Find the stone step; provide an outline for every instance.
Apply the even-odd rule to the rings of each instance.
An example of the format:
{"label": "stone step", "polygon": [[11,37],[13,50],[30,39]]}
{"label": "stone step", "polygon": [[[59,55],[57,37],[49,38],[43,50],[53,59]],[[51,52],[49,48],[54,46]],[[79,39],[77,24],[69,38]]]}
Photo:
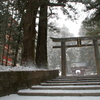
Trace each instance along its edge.
{"label": "stone step", "polygon": [[59,78],[54,79],[52,80],[100,80],[100,78],[63,78],[65,79]]}
{"label": "stone step", "polygon": [[78,83],[41,83],[42,86],[56,86],[69,85],[100,85],[100,82],[80,82]]}
{"label": "stone step", "polygon": [[64,79],[60,78],[52,79],[53,80],[100,80],[100,78],[87,78],[83,77],[85,78],[62,78]]}
{"label": "stone step", "polygon": [[33,96],[100,96],[100,90],[90,90],[92,91],[88,90],[58,90],[60,91],[56,90],[34,90],[28,89],[26,90],[22,90],[18,91],[19,96],[20,95]]}
{"label": "stone step", "polygon": [[88,90],[95,89],[93,90],[100,89],[100,85],[91,85],[85,86],[87,85],[83,85],[79,86],[81,85],[77,86],[42,86],[38,85],[40,86],[33,86],[30,88],[36,90],[34,89],[39,89],[43,90],[41,89],[50,90],[48,89],[52,90],[56,90],[54,89],[59,90]]}
{"label": "stone step", "polygon": [[79,78],[75,80],[89,80],[90,81],[95,80],[99,80],[100,82],[100,78]]}
{"label": "stone step", "polygon": [[71,81],[47,81],[47,83],[74,83],[72,82],[76,83],[76,81],[75,81],[69,80]]}
{"label": "stone step", "polygon": [[100,80],[100,75],[90,75],[88,76],[61,76],[56,78],[59,79],[69,79],[74,78],[72,79],[77,78],[99,78]]}
{"label": "stone step", "polygon": [[75,80],[77,79],[52,79],[52,81],[66,81]]}
{"label": "stone step", "polygon": [[85,82],[100,82],[100,80],[54,80],[56,81],[53,80],[51,81],[47,81],[47,83],[72,83]]}
{"label": "stone step", "polygon": [[95,78],[95,76],[92,77],[88,76],[90,77],[63,77],[65,78],[59,77],[50,81],[48,81],[45,83],[41,83],[41,85],[36,86],[32,86],[31,89],[29,89],[19,90],[18,93],[19,95],[32,96],[100,96],[100,81],[99,77],[97,78]]}

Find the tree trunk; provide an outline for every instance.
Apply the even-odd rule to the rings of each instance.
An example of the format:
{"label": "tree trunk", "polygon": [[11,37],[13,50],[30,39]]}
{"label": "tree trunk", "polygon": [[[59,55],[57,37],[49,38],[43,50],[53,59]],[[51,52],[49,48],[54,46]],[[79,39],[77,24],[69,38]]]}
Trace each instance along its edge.
{"label": "tree trunk", "polygon": [[1,65],[4,65],[4,61],[3,63],[4,58],[5,46],[6,41],[5,37],[6,37],[4,33],[4,37],[2,38],[4,38],[3,49],[2,53],[2,57],[1,62],[2,60]]}
{"label": "tree trunk", "polygon": [[42,68],[47,68],[47,4],[45,3],[41,5],[40,10],[40,18],[39,23],[38,38],[37,46],[36,55],[36,61],[37,67]]}
{"label": "tree trunk", "polygon": [[13,67],[14,66],[16,66],[17,62],[18,53],[20,41],[20,35],[18,36],[17,45],[15,50],[14,61]]}
{"label": "tree trunk", "polygon": [[26,13],[24,21],[24,30],[23,28],[24,32],[23,45],[22,61],[22,64],[25,65],[26,65],[31,62],[34,64],[34,61],[35,57],[34,59],[35,55],[35,42],[36,32],[35,28],[36,24],[36,16],[38,9],[38,5],[39,7],[38,2],[37,0],[28,0],[26,11]]}
{"label": "tree trunk", "polygon": [[11,28],[10,30],[10,34],[8,38],[7,49],[6,57],[6,61],[5,66],[9,65],[8,64],[8,59],[9,55],[8,57],[9,53],[10,47],[9,41],[10,43],[11,33]]}

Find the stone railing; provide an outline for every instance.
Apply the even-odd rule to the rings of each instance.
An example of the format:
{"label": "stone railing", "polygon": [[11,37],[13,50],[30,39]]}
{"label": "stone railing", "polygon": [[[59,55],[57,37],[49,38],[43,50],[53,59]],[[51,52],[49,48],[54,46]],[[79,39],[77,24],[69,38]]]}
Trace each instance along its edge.
{"label": "stone railing", "polygon": [[29,88],[33,85],[38,85],[42,82],[47,82],[45,81],[50,80],[54,78],[58,77],[59,71],[57,70],[40,70],[36,71],[18,71],[4,72],[0,72],[0,96],[9,95],[9,94],[18,93],[16,92],[20,89],[24,89]]}

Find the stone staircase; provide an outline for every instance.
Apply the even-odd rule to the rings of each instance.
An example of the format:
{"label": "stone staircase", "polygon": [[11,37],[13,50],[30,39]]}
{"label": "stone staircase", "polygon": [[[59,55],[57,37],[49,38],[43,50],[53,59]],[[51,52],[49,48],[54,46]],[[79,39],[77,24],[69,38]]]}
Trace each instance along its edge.
{"label": "stone staircase", "polygon": [[45,83],[41,83],[41,85],[32,86],[30,89],[19,90],[18,93],[20,95],[36,96],[100,96],[100,75],[94,75],[90,76],[70,76],[58,77],[55,79],[50,80],[52,81],[48,81]]}

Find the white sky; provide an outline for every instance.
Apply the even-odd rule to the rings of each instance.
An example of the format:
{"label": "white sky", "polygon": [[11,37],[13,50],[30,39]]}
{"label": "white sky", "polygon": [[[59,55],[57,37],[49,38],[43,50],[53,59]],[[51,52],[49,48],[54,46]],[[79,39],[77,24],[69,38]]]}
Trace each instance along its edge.
{"label": "white sky", "polygon": [[[77,10],[78,14],[74,16],[78,17],[77,18],[77,20],[73,21],[66,16],[68,15],[64,15],[62,11],[61,12],[61,7],[52,7],[57,9],[55,10],[56,9],[52,9],[52,13],[57,13],[59,17],[59,19],[53,18],[51,18],[47,21],[50,22],[54,22],[56,26],[61,27],[66,26],[69,30],[70,33],[74,34],[74,36],[79,36],[78,32],[79,34],[79,32],[83,21],[86,17],[91,15],[95,10],[90,11],[86,12],[83,11],[86,10],[85,6],[83,4],[79,3],[75,4],[77,3],[71,3]],[[74,13],[70,10],[66,7],[68,6],[64,7],[69,10],[69,12],[73,17],[74,15]],[[39,21],[38,17],[36,20],[37,24]],[[38,27],[36,27],[36,30],[38,30]]]}
{"label": "white sky", "polygon": [[[57,19],[51,19],[49,20],[55,23],[57,23],[57,25],[59,25],[61,27],[65,25],[69,30],[71,34],[72,33],[76,36],[78,36],[79,30],[81,26],[83,20],[87,17],[88,13],[83,11],[84,10],[86,9],[84,5],[82,4],[77,4],[73,3],[73,7],[74,5],[76,9],[77,9],[78,13],[76,16],[78,20],[74,21],[71,20],[67,18],[67,15],[63,15],[63,14],[60,8],[58,6],[57,9],[59,9],[54,12],[58,13],[58,15],[60,19],[56,20]],[[69,12],[73,15],[72,11]],[[67,8],[66,6],[65,8]]]}

